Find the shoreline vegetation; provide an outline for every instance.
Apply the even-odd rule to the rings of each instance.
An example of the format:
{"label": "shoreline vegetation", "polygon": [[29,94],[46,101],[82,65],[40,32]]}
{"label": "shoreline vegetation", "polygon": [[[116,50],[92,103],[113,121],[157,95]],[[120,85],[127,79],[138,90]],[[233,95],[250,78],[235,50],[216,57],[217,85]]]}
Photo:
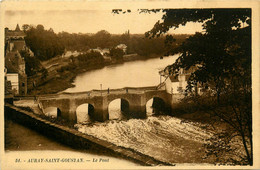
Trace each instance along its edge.
{"label": "shoreline vegetation", "polygon": [[[158,58],[162,56],[163,55],[154,55],[148,58],[141,56],[136,57],[131,59],[126,59],[117,61],[105,62],[97,64],[93,63],[89,63],[88,65],[81,65],[75,64],[77,65],[70,64],[63,66],[55,68],[54,68],[44,80],[42,80],[42,76],[41,74],[37,76],[31,78],[31,82],[38,79],[38,86],[34,87],[32,86],[28,87],[28,93],[29,95],[50,94],[58,93],[75,86],[73,83],[77,75],[90,71],[104,68],[105,67],[111,65],[116,65],[121,64],[127,62],[142,60],[146,60],[154,58]],[[62,60],[66,60],[68,59],[64,59]]]}

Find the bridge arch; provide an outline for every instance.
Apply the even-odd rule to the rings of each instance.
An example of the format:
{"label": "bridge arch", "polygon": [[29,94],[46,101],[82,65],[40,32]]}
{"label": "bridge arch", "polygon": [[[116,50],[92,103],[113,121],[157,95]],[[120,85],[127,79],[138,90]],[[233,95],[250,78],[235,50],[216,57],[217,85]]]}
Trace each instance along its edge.
{"label": "bridge arch", "polygon": [[49,117],[54,118],[60,118],[61,116],[61,111],[58,107],[52,106],[48,107],[44,109],[44,114]]}
{"label": "bridge arch", "polygon": [[94,110],[95,110],[93,105],[88,103],[85,103],[78,105],[76,109],[76,113],[77,123],[86,123],[91,122],[91,116],[92,118],[94,114]]}
{"label": "bridge arch", "polygon": [[61,117],[69,121],[76,122],[77,120],[76,110],[79,106],[83,104],[88,103],[92,105],[91,109],[95,111],[88,113],[91,119],[99,121],[103,121],[113,118],[110,111],[110,117],[109,114],[109,104],[116,99],[120,99],[119,109],[125,113],[125,118],[146,118],[146,104],[150,99],[154,99],[153,103],[160,103],[161,106],[159,106],[160,110],[163,110],[163,105],[166,105],[166,112],[171,111],[173,103],[177,103],[179,97],[174,97],[166,92],[165,90],[157,90],[154,88],[126,88],[129,90],[116,89],[118,90],[111,90],[109,94],[104,95],[98,94],[95,92],[91,93],[87,92],[67,94],[68,93],[61,94],[40,96],[38,99],[40,108],[44,109],[53,106],[59,108],[58,116],[61,111]]}
{"label": "bridge arch", "polygon": [[150,98],[146,101],[146,114],[147,116],[156,115],[163,114],[166,110],[166,103],[165,99],[162,98],[157,96],[154,96]]}
{"label": "bridge arch", "polygon": [[108,103],[108,115],[109,119],[121,119],[126,118],[129,111],[130,104],[129,101],[123,98],[117,98],[115,99],[114,99]]}

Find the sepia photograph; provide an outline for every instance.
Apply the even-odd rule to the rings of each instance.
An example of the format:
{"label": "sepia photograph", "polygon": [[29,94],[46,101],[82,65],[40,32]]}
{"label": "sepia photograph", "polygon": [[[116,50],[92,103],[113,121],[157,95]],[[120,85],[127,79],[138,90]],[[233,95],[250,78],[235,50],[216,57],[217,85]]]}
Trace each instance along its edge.
{"label": "sepia photograph", "polygon": [[1,95],[2,99],[1,108],[1,169],[104,169],[181,168],[185,167],[194,168],[198,167],[225,168],[231,167],[248,169],[259,168],[259,147],[256,141],[259,140],[259,43],[259,2],[253,1],[234,3],[209,3],[194,1],[145,1],[141,2],[131,1],[34,1],[7,1],[1,1],[1,66],[2,72]]}

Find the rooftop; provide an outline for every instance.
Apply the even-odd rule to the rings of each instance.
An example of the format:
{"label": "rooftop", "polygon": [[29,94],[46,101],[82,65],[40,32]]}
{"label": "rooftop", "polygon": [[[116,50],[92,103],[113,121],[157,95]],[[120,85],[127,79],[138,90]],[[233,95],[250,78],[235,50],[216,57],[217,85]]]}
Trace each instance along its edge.
{"label": "rooftop", "polygon": [[172,82],[179,82],[178,77],[173,76],[169,76],[169,78],[171,81]]}
{"label": "rooftop", "polygon": [[8,37],[19,37],[17,36],[22,37],[20,36],[24,37],[26,34],[22,31],[21,31],[19,26],[18,23],[15,30],[9,30],[7,27],[5,30],[5,36]]}

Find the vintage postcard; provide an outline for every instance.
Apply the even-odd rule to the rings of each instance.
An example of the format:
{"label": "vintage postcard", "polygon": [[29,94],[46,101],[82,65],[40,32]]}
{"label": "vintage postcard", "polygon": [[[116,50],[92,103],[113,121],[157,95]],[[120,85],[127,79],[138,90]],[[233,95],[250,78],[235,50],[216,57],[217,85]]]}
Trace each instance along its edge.
{"label": "vintage postcard", "polygon": [[172,169],[202,169],[206,168],[211,169],[260,169],[259,130],[259,5],[258,1],[145,1],[121,1],[117,0],[105,1],[12,1],[6,0],[1,2],[1,111],[1,161],[0,168],[4,170],[9,169]]}

